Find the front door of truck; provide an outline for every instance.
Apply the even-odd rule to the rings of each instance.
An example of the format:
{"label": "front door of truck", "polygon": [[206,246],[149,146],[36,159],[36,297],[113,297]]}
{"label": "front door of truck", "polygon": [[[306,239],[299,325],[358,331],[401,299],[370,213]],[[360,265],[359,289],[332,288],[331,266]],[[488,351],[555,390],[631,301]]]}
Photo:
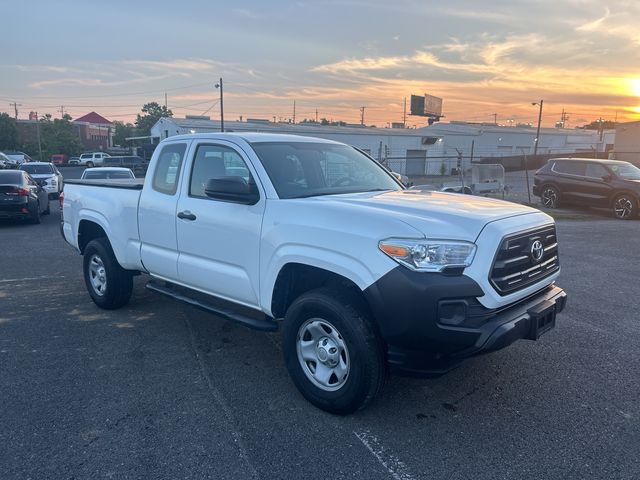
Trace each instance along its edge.
{"label": "front door of truck", "polygon": [[178,256],[176,226],[177,221],[176,210],[179,193],[178,188],[184,159],[188,144],[184,142],[167,144],[162,147],[154,165],[153,171],[148,172],[138,207],[139,231],[141,242],[141,260],[146,269],[152,274],[168,280],[178,281],[177,266]]}
{"label": "front door of truck", "polygon": [[[259,250],[262,219],[265,208],[265,196],[260,185],[256,185],[254,171],[244,152],[232,143],[218,140],[198,143],[192,150],[191,161],[185,174],[177,209],[178,272],[180,283],[219,297],[253,307],[259,307]],[[260,199],[254,205],[249,205],[210,198],[204,192],[208,179],[221,177],[241,177],[260,193]]]}

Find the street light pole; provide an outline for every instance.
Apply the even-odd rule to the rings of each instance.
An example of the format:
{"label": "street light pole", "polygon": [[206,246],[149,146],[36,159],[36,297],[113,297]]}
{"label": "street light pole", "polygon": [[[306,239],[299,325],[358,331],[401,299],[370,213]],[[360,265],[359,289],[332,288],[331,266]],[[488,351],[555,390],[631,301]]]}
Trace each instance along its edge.
{"label": "street light pole", "polygon": [[540,102],[533,102],[532,105],[539,105],[539,113],[537,129],[533,155],[535,156],[537,153],[540,135],[541,121],[543,106],[543,100],[540,100]]}
{"label": "street light pole", "polygon": [[220,90],[220,119],[221,117],[220,124],[221,132],[224,132],[224,116],[223,95],[223,80],[220,76],[219,83],[215,84],[215,88],[219,88]]}

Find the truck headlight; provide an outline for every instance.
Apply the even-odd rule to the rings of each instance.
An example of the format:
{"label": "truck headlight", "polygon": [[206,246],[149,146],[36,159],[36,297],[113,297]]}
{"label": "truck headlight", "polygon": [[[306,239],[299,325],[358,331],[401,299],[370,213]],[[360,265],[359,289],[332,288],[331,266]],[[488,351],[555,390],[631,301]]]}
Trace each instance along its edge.
{"label": "truck headlight", "polygon": [[467,267],[471,265],[476,249],[475,244],[463,241],[432,239],[391,239],[379,241],[379,249],[395,261],[415,271],[430,272],[438,272],[450,267]]}

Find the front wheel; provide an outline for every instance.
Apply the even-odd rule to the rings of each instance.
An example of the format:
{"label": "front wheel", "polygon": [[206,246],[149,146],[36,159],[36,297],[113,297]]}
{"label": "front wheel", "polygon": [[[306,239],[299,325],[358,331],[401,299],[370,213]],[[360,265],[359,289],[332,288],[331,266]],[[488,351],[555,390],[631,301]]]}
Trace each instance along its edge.
{"label": "front wheel", "polygon": [[287,311],[283,325],[283,349],[286,365],[294,383],[305,398],[320,409],[342,415],[351,413],[369,404],[381,391],[386,375],[383,344],[375,330],[373,323],[362,300],[355,295],[347,294],[338,289],[322,288],[304,294],[294,301]]}
{"label": "front wheel", "polygon": [[84,250],[83,267],[85,283],[90,296],[96,305],[104,309],[116,309],[125,305],[130,299],[133,287],[132,274],[120,266],[107,239],[102,237],[89,242]]}
{"label": "front wheel", "polygon": [[632,218],[636,216],[638,211],[637,200],[632,196],[628,194],[622,194],[617,197],[614,201],[613,207],[614,215],[619,219],[627,220]]}

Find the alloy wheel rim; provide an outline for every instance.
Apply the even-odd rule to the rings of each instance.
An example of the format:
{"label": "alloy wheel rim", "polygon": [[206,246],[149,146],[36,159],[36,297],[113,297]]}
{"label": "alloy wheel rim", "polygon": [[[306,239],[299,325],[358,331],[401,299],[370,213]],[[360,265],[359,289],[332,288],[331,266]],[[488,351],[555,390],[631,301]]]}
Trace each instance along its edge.
{"label": "alloy wheel rim", "polygon": [[632,214],[633,210],[633,204],[631,199],[627,197],[622,197],[617,199],[615,203],[614,208],[615,215],[619,218],[627,218]]}
{"label": "alloy wheel rim", "polygon": [[91,284],[94,291],[98,296],[104,296],[107,286],[106,270],[103,262],[100,256],[94,254],[90,257],[89,264],[89,275]]}
{"label": "alloy wheel rim", "polygon": [[551,208],[555,208],[557,200],[557,196],[556,191],[550,188],[546,188],[548,189],[545,189],[542,196],[543,204],[545,206]]}
{"label": "alloy wheel rim", "polygon": [[296,341],[297,358],[302,369],[308,379],[317,387],[325,391],[335,391],[339,389],[346,383],[350,368],[350,361],[347,346],[341,334],[330,322],[320,318],[313,318],[304,322],[299,329]]}

